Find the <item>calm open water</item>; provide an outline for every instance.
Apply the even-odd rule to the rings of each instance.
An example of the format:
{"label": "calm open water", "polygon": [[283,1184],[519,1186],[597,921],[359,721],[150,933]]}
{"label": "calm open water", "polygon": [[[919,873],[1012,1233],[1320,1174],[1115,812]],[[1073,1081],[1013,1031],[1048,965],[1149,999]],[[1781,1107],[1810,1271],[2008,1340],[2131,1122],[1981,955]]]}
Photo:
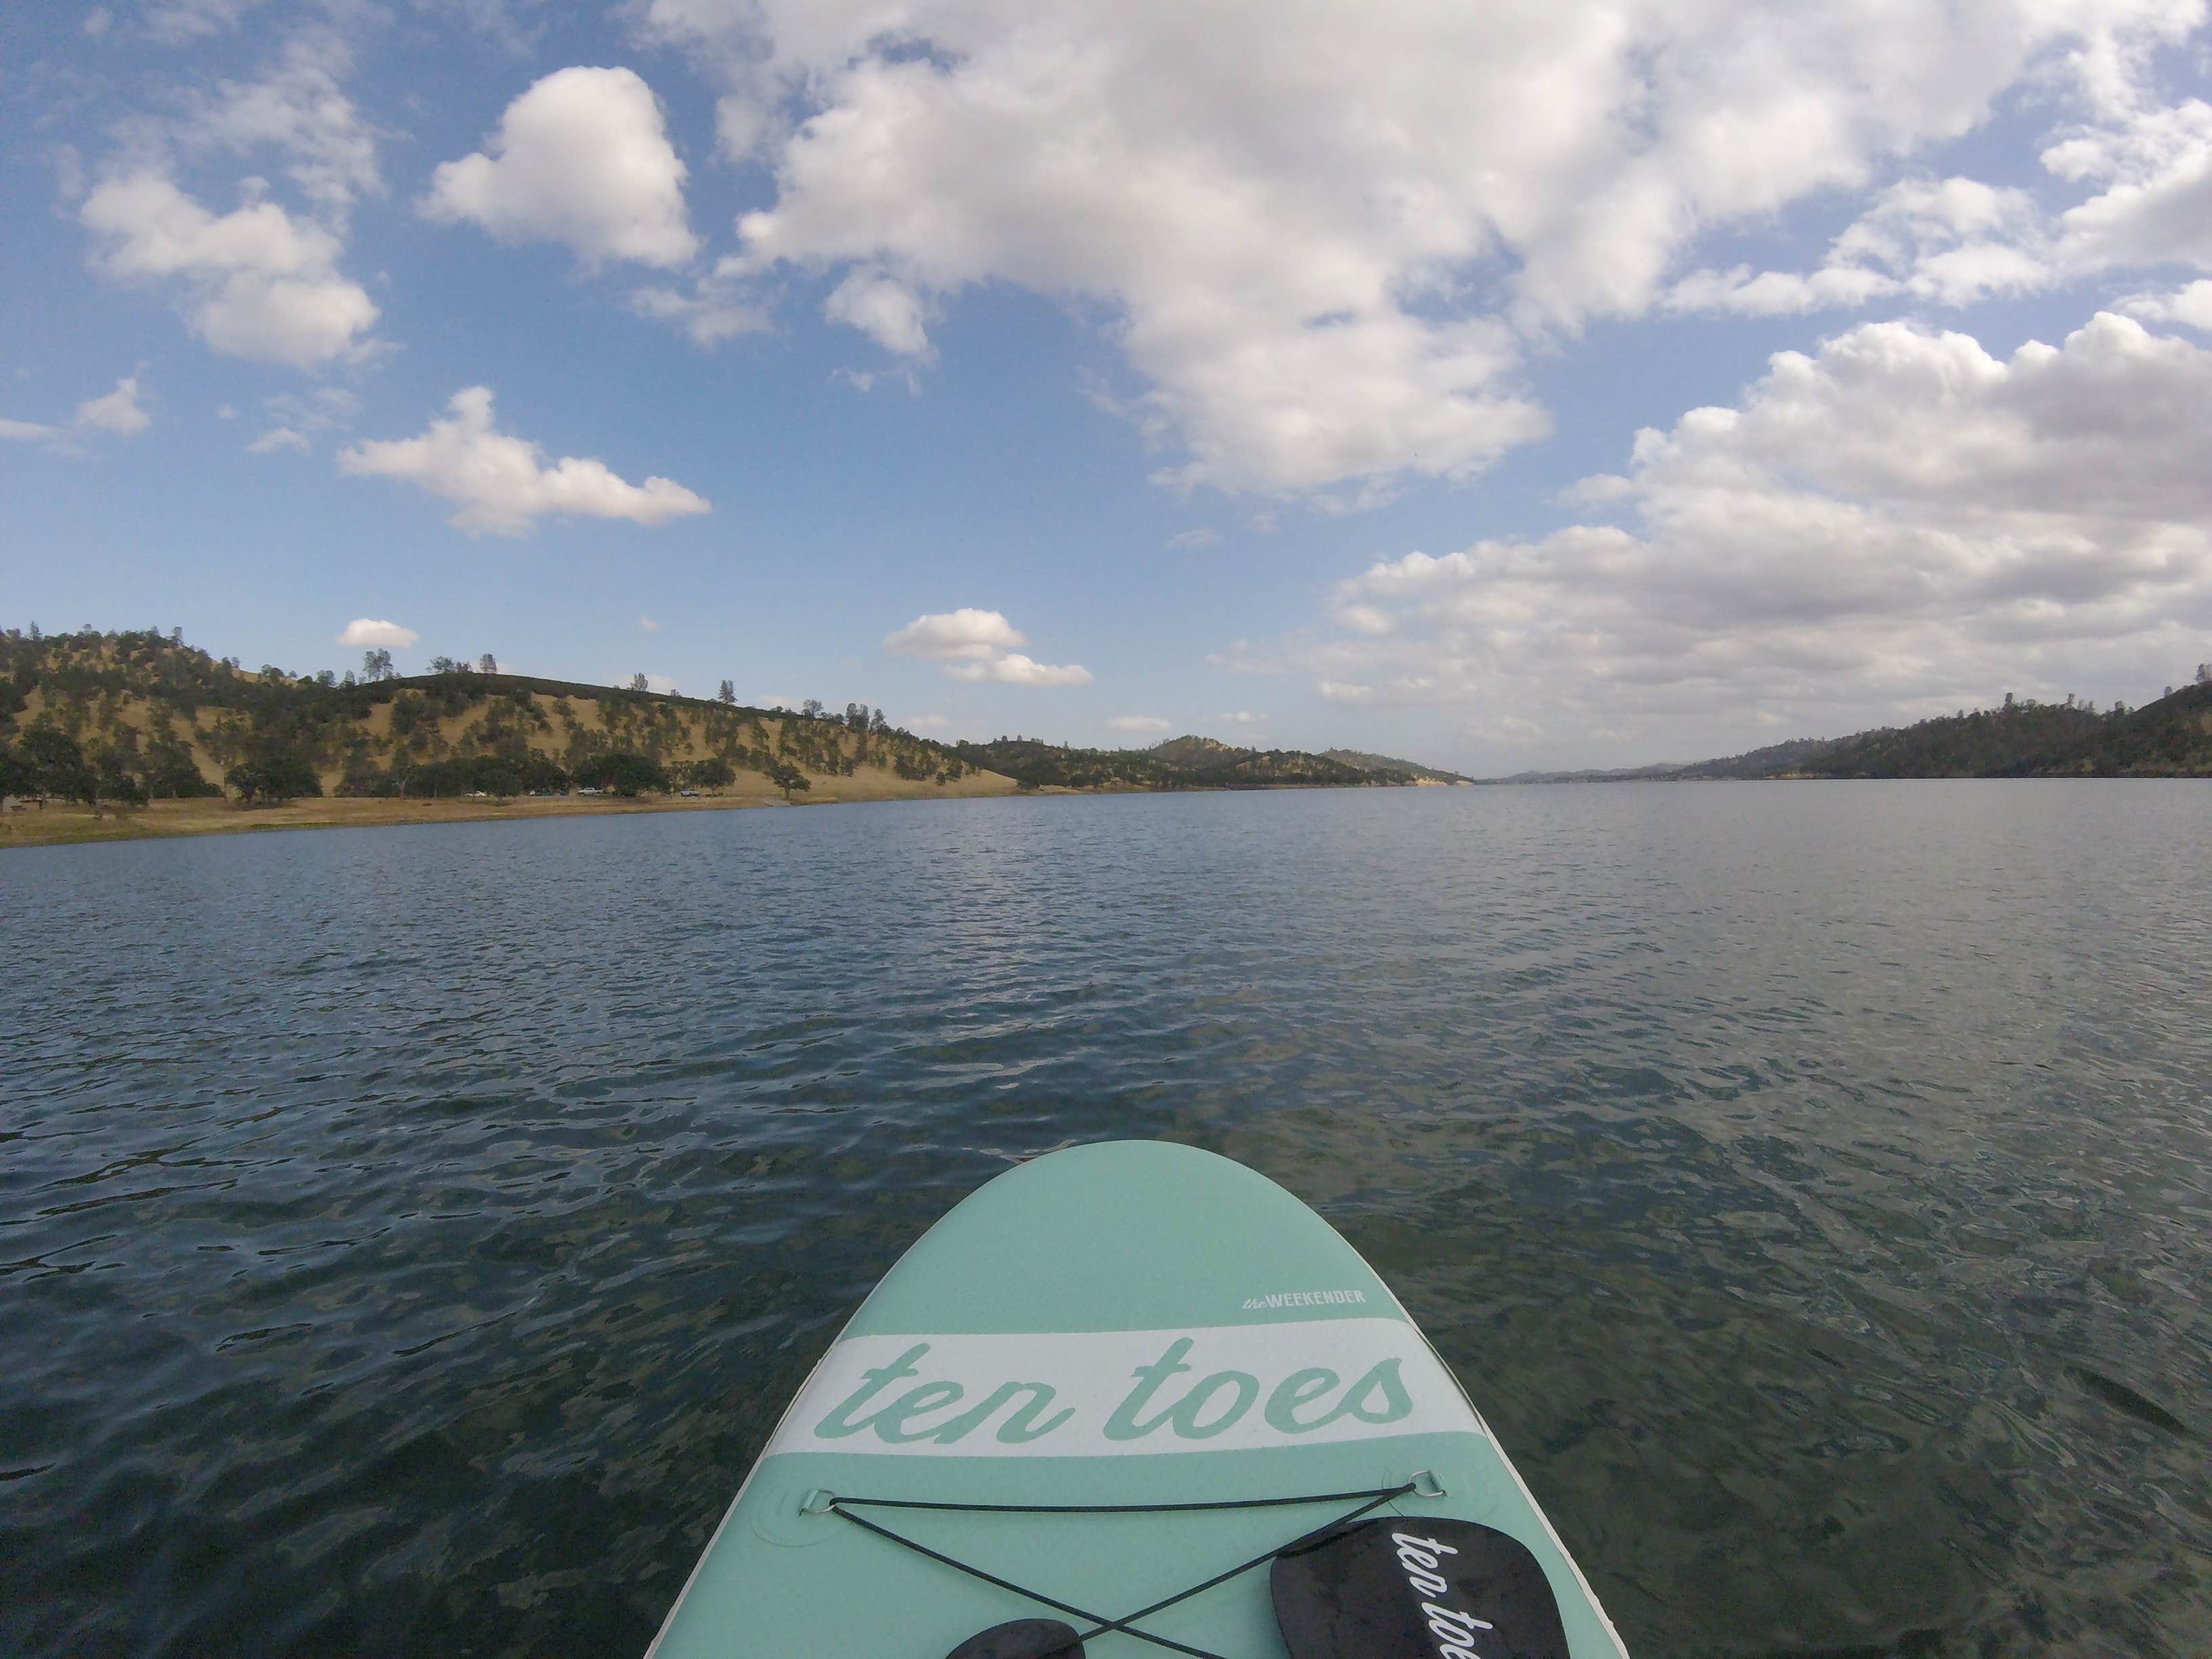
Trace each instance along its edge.
{"label": "calm open water", "polygon": [[1398,1289],[1495,1425],[1638,1655],[2204,1655],[2212,1635],[2212,785],[2185,782],[1664,786],[1064,799],[597,818],[147,842],[0,854],[0,1651],[20,1655],[638,1654],[793,1390],[874,1279],[946,1206],[1016,1158],[1097,1137],[1169,1137],[1250,1163],[1319,1207]]}

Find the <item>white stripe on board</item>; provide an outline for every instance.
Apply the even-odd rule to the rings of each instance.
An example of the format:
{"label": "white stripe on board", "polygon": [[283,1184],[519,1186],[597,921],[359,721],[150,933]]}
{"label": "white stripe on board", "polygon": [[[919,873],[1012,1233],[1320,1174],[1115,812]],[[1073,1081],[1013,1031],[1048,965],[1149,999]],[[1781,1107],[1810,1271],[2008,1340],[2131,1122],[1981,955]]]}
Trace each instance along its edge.
{"label": "white stripe on board", "polygon": [[766,1455],[801,1451],[969,1456],[1093,1456],[1245,1449],[1440,1431],[1484,1432],[1461,1392],[1413,1325],[1395,1318],[1368,1317],[1256,1325],[1087,1333],[861,1336],[835,1344],[786,1417]]}

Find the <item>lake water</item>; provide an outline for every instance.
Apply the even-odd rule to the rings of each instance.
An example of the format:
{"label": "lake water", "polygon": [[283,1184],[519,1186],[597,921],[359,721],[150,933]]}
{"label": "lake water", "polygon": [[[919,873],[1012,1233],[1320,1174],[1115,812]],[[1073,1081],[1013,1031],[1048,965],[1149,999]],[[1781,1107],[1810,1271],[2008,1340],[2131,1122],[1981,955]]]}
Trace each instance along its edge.
{"label": "lake water", "polygon": [[144,842],[0,854],[0,1651],[21,1655],[640,1654],[791,1392],[878,1274],[947,1206],[1014,1159],[1099,1137],[1168,1137],[1246,1161],[1316,1206],[1376,1264],[1468,1383],[1638,1655],[2203,1655],[2212,1632],[2212,785],[2183,782],[1662,786],[1055,799],[597,818]]}

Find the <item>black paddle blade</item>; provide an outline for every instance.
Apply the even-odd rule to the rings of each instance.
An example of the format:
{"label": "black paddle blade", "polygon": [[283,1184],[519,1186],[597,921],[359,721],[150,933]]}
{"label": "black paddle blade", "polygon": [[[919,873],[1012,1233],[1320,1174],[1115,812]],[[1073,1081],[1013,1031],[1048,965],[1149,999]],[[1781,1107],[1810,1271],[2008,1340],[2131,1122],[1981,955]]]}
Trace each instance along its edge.
{"label": "black paddle blade", "polygon": [[1540,1563],[1527,1547],[1506,1534],[1474,1522],[1429,1517],[1388,1517],[1320,1532],[1279,1553],[1272,1566],[1271,1588],[1279,1627],[1291,1659],[1568,1659],[1567,1643],[1555,1599]]}
{"label": "black paddle blade", "polygon": [[946,1659],[1084,1659],[1084,1650],[1073,1627],[1059,1620],[1032,1619],[1007,1622],[983,1631],[963,1642]]}

